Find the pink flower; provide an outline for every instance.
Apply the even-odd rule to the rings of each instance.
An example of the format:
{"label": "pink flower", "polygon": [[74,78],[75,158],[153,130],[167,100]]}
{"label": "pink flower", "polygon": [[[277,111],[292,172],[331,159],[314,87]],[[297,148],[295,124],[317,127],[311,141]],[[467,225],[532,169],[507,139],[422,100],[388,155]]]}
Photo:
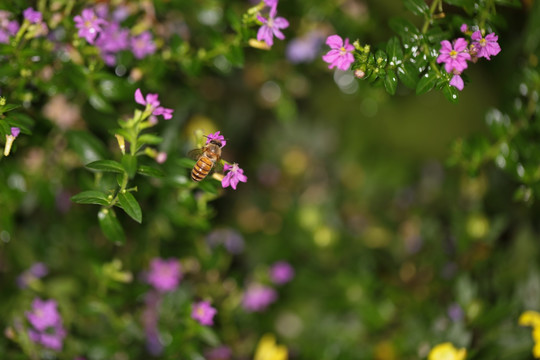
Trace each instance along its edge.
{"label": "pink flower", "polygon": [[160,103],[158,99],[158,94],[147,94],[146,97],[143,96],[141,91],[140,88],[137,88],[134,95],[135,99],[137,103],[142,105],[149,106],[155,109],[156,108],[160,105]]}
{"label": "pink flower", "polygon": [[14,138],[18,137],[18,136],[20,133],[20,129],[17,127],[11,127],[11,134]]}
{"label": "pink flower", "polygon": [[255,284],[249,286],[244,295],[242,302],[242,306],[246,311],[251,312],[259,312],[264,310],[271,304],[277,300],[277,292],[273,288],[259,284]]}
{"label": "pink flower", "polygon": [[437,63],[445,62],[445,69],[448,73],[452,73],[454,69],[460,73],[467,68],[467,63],[466,61],[471,59],[471,55],[467,52],[468,42],[463,38],[457,38],[454,43],[454,48],[448,40],[441,41],[441,45],[440,54],[437,59]]}
{"label": "pink flower", "polygon": [[468,25],[464,23],[463,23],[460,28],[460,30],[462,33],[466,33],[468,30]]}
{"label": "pink flower", "polygon": [[154,258],[151,262],[149,271],[146,278],[147,282],[160,292],[166,292],[173,291],[177,288],[182,277],[181,266],[178,260],[173,258],[169,259]]}
{"label": "pink flower", "polygon": [[216,133],[210,134],[205,137],[207,137],[206,144],[209,144],[212,140],[220,143],[222,148],[226,145],[227,142],[226,141],[223,135],[220,134],[220,131],[217,131]]}
{"label": "pink flower", "polygon": [[88,43],[93,44],[97,36],[102,30],[102,26],[106,25],[108,23],[102,19],[97,17],[93,10],[89,9],[84,9],[81,14],[74,17],[75,25],[79,29],[78,34],[80,37],[85,38]]}
{"label": "pink flower", "polygon": [[162,115],[165,120],[170,120],[174,111],[173,109],[161,107],[157,107],[153,112],[152,114],[156,116]]}
{"label": "pink flower", "polygon": [[449,85],[456,87],[458,90],[462,91],[464,87],[464,83],[463,80],[459,74],[454,74],[454,75],[451,80],[450,79]]}
{"label": "pink flower", "polygon": [[39,331],[43,331],[50,327],[55,326],[60,319],[60,315],[57,310],[57,304],[55,300],[48,300],[44,301],[36,297],[32,303],[32,312],[27,312],[26,316],[28,320],[35,329]]}
{"label": "pink flower", "polygon": [[490,56],[494,56],[498,54],[501,50],[500,46],[497,41],[498,41],[498,36],[494,33],[490,33],[484,38],[482,35],[480,30],[476,30],[471,36],[471,39],[474,40],[473,45],[478,57],[483,57],[490,61]]}
{"label": "pink flower", "polygon": [[217,312],[217,310],[211,306],[209,301],[201,301],[193,304],[192,309],[191,317],[196,320],[201,324],[207,326],[213,326],[213,318]]}
{"label": "pink flower", "polygon": [[294,269],[290,264],[284,261],[279,261],[274,264],[270,269],[269,274],[272,282],[276,284],[284,284],[292,280],[295,274]]}
{"label": "pink flower", "polygon": [[31,23],[38,23],[42,21],[42,15],[39,11],[35,11],[32,7],[30,7],[25,10],[24,10],[23,14],[24,18],[30,22]]}
{"label": "pink flower", "polygon": [[153,54],[156,50],[156,46],[154,42],[153,43],[153,38],[150,32],[146,31],[139,35],[131,38],[131,48],[132,52],[137,59],[142,59],[148,55]]}
{"label": "pink flower", "polygon": [[353,45],[349,44],[349,40],[350,39],[346,38],[344,43],[342,38],[338,35],[332,35],[327,38],[326,43],[332,49],[321,58],[326,62],[330,64],[329,69],[336,67],[339,69],[344,71],[349,69],[351,65],[354,61],[354,57],[352,53],[354,49]]}
{"label": "pink flower", "polygon": [[238,182],[247,182],[247,177],[243,174],[243,170],[235,162],[232,166],[228,164],[224,164],[224,171],[229,171],[225,176],[222,181],[222,187],[225,188],[230,185],[235,191]]}
{"label": "pink flower", "polygon": [[281,17],[275,17],[277,14],[277,1],[274,7],[271,7],[268,19],[263,18],[261,15],[257,15],[257,19],[262,22],[263,25],[259,28],[257,35],[257,40],[266,42],[268,46],[273,46],[273,36],[281,40],[285,39],[285,36],[280,29],[284,29],[289,26],[289,22],[285,18]]}

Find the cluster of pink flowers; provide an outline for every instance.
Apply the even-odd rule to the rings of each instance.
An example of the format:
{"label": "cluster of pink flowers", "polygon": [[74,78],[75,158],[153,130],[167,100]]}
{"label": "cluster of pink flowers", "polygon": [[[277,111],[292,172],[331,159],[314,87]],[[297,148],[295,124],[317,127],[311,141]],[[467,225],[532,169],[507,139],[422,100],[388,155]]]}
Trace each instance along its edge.
{"label": "cluster of pink flowers", "polygon": [[44,347],[58,351],[62,349],[63,344],[63,340],[66,336],[66,332],[62,324],[62,319],[57,309],[57,302],[54,300],[43,300],[36,298],[32,303],[32,311],[26,313],[26,317],[32,327],[28,332],[29,338],[34,342],[40,344]]}
{"label": "cluster of pink flowers", "polygon": [[[222,181],[222,187],[225,188],[231,186],[235,191],[239,182],[247,182],[247,177],[242,169],[235,162],[232,166],[226,163],[224,165],[224,170],[226,173]],[[226,141],[223,135],[220,134],[220,130],[215,133],[207,135],[207,139],[206,144],[210,143],[212,140],[216,141],[220,143],[222,148],[226,145]]]}
{"label": "cluster of pink flowers", "polygon": [[[266,310],[267,307],[276,301],[278,297],[278,293],[273,287],[265,285],[261,283],[251,283],[246,289],[242,301],[242,307],[248,312],[260,312]],[[290,264],[284,261],[278,261],[269,268],[268,276],[269,275],[271,282],[277,285],[282,285],[292,280],[295,274],[294,269]]]}
{"label": "cluster of pink flowers", "polygon": [[137,59],[141,59],[156,52],[156,46],[150,32],[146,31],[131,37],[129,29],[122,27],[121,23],[129,14],[125,7],[120,7],[110,14],[107,4],[99,4],[94,9],[88,8],[83,10],[81,14],[74,17],[75,26],[78,30],[78,35],[89,43],[95,45],[100,51],[102,57],[107,65],[111,66],[116,63],[116,54],[121,51],[126,50],[130,50]]}
{"label": "cluster of pink flowers", "polygon": [[331,49],[328,53],[323,56],[322,59],[329,64],[329,69],[336,67],[340,70],[345,71],[349,69],[351,65],[354,61],[354,54],[353,56],[354,46],[349,43],[349,39],[347,37],[344,42],[343,39],[338,35],[332,35],[327,37],[326,43]]}
{"label": "cluster of pink flowers", "polygon": [[257,14],[257,18],[262,24],[258,31],[257,36],[257,41],[264,41],[270,48],[273,44],[273,36],[281,40],[285,39],[285,35],[280,30],[289,27],[289,22],[285,18],[277,16],[277,10],[278,0],[263,0],[269,10],[268,18],[264,18],[261,14]]}
{"label": "cluster of pink flowers", "polygon": [[[451,42],[447,40],[441,41],[441,45],[440,54],[437,59],[437,63],[444,63],[445,70],[450,74],[454,74],[449,84],[461,91],[464,87],[464,82],[461,76],[462,72],[468,67],[467,61],[475,62],[482,57],[488,60],[499,53],[501,49],[498,43],[498,37],[495,33],[491,33],[484,37],[479,29],[471,33],[472,42],[470,45],[466,39],[461,37]],[[468,26],[464,23],[460,29],[464,33],[468,33]]]}
{"label": "cluster of pink flowers", "polygon": [[11,37],[16,35],[20,27],[18,22],[15,20],[10,20],[11,13],[0,9],[0,42],[5,44],[9,43]]}

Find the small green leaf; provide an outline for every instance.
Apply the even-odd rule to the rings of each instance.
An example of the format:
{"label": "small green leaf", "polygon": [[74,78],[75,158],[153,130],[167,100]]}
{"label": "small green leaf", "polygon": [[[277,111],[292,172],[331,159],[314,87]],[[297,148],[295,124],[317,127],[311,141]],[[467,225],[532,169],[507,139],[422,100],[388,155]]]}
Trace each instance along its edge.
{"label": "small green leaf", "polygon": [[394,18],[390,19],[389,24],[390,28],[395,32],[405,41],[410,42],[410,40],[417,37],[421,33],[410,21],[403,18],[397,17],[399,18]]}
{"label": "small green leaf", "polygon": [[117,218],[115,213],[113,209],[102,208],[98,213],[98,220],[101,228],[105,236],[110,240],[116,243],[125,243],[125,234],[121,225]]}
{"label": "small green leaf", "polygon": [[124,173],[125,171],[121,164],[115,161],[111,160],[98,160],[85,165],[86,167],[90,169],[95,170],[102,172]]}
{"label": "small green leaf", "polygon": [[177,160],[177,164],[178,164],[182,167],[189,169],[192,169],[196,163],[196,161],[188,158],[181,158]]}
{"label": "small green leaf", "polygon": [[164,173],[160,170],[159,169],[144,165],[140,165],[137,171],[139,174],[152,177],[164,177]]}
{"label": "small green leaf", "polygon": [[386,51],[388,55],[390,63],[390,65],[397,65],[401,63],[403,58],[403,51],[401,47],[399,39],[396,37],[392,37],[388,42],[386,47]]}
{"label": "small green leaf", "polygon": [[105,147],[95,136],[88,132],[82,131],[71,131],[67,133],[68,142],[71,148],[78,154],[80,158],[83,163],[89,163],[101,159],[105,157]]}
{"label": "small green leaf", "polygon": [[143,144],[149,144],[156,145],[154,144],[159,144],[164,140],[160,137],[155,135],[149,134],[143,134],[137,139],[139,146]]}
{"label": "small green leaf", "polygon": [[129,192],[123,192],[125,193],[120,192],[118,195],[118,199],[121,206],[124,211],[132,218],[139,223],[143,222],[142,221],[142,211],[140,206],[134,196]]}
{"label": "small green leaf", "polygon": [[444,95],[447,99],[453,103],[457,103],[459,99],[459,90],[455,88],[456,87],[449,85],[447,85],[443,87],[442,91]]}
{"label": "small green leaf", "polygon": [[383,67],[386,65],[387,61],[387,56],[385,52],[381,50],[378,50],[375,55],[376,62],[378,67]]}
{"label": "small green leaf", "polygon": [[122,165],[124,169],[128,174],[129,178],[133,178],[137,170],[137,157],[129,154],[125,154],[122,158]]}
{"label": "small green leaf", "polygon": [[0,106],[0,113],[5,113],[12,110],[19,108],[22,105],[14,104],[7,104],[3,106]]}
{"label": "small green leaf", "polygon": [[71,201],[81,204],[93,204],[105,206],[109,205],[109,201],[107,196],[105,193],[98,191],[85,191],[71,197]]}
{"label": "small green leaf", "polygon": [[[218,191],[216,186],[217,182],[215,181],[209,181],[205,179],[199,183],[199,188],[204,191],[210,194],[217,195]],[[210,175],[206,179],[211,178],[211,175]]]}
{"label": "small green leaf", "polygon": [[394,71],[389,69],[384,80],[384,85],[386,90],[390,95],[394,95],[396,91],[398,79]]}
{"label": "small green leaf", "polygon": [[406,62],[398,68],[398,74],[399,78],[403,83],[403,84],[412,89],[415,89],[418,81],[419,71],[415,65],[410,62]]}
{"label": "small green leaf", "polygon": [[429,12],[429,8],[427,4],[422,0],[404,0],[404,4],[406,8],[416,15],[421,15],[426,14]]}
{"label": "small green leaf", "polygon": [[436,73],[433,71],[429,71],[422,76],[418,82],[417,86],[416,87],[416,94],[418,95],[423,94],[431,90],[435,85],[438,79]]}
{"label": "small green leaf", "polygon": [[92,107],[97,110],[106,113],[112,113],[114,112],[114,108],[106,101],[104,97],[99,94],[95,93],[94,93],[89,96],[89,101]]}

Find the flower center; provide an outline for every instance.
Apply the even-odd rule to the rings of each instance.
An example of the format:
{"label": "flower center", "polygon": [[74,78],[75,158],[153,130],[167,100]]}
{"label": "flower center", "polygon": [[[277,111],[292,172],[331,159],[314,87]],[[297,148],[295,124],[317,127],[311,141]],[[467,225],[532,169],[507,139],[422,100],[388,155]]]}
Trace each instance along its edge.
{"label": "flower center", "polygon": [[451,50],[449,54],[451,56],[449,57],[455,58],[456,58],[456,57],[458,54],[459,53],[455,50]]}
{"label": "flower center", "polygon": [[482,47],[486,46],[486,40],[487,39],[483,38],[479,41],[480,46],[482,46]]}
{"label": "flower center", "polygon": [[340,49],[340,53],[341,55],[345,55],[347,52],[347,51],[343,45]]}

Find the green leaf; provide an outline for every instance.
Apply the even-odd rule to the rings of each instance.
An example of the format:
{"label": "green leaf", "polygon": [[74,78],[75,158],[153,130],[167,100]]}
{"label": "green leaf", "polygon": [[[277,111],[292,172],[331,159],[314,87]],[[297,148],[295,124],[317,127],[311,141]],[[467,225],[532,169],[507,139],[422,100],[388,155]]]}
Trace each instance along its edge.
{"label": "green leaf", "polygon": [[129,178],[133,178],[137,170],[137,157],[129,154],[125,154],[122,158],[122,165],[124,169],[128,174]]}
{"label": "green leaf", "polygon": [[447,99],[453,103],[457,103],[459,99],[459,90],[455,88],[456,87],[449,85],[447,85],[443,87],[442,91],[444,95]]}
{"label": "green leaf", "polygon": [[98,213],[98,218],[99,224],[106,238],[116,243],[125,243],[125,234],[122,227],[119,222],[113,209],[102,208]]}
{"label": "green leaf", "polygon": [[394,18],[390,19],[389,24],[390,28],[401,37],[404,41],[409,42],[420,34],[420,31],[416,27],[416,26],[409,21],[403,18],[397,17],[399,18]]}
{"label": "green leaf", "polygon": [[71,201],[81,204],[93,204],[105,206],[109,205],[108,197],[105,193],[98,191],[84,191],[71,197]]}
{"label": "green leaf", "polygon": [[88,163],[104,158],[106,153],[104,145],[93,135],[91,133],[83,131],[71,131],[66,134],[70,146],[77,154],[80,158],[83,163]]}
{"label": "green leaf", "polygon": [[419,15],[428,14],[429,10],[429,8],[427,4],[422,0],[404,0],[404,4],[406,8],[416,15]]}
{"label": "green leaf", "polygon": [[396,37],[392,37],[388,42],[386,47],[386,51],[388,55],[390,63],[390,65],[397,65],[401,63],[403,58],[403,51],[401,47],[399,39]]}
{"label": "green leaf", "polygon": [[121,164],[115,161],[111,160],[98,160],[85,165],[86,167],[90,169],[95,170],[102,172],[124,173],[125,171]]}
{"label": "green leaf", "polygon": [[124,211],[132,218],[139,223],[143,222],[142,221],[142,211],[140,206],[134,196],[129,192],[123,192],[125,193],[120,192],[118,195],[118,199],[121,206]]}
{"label": "green leaf", "polygon": [[160,170],[159,169],[144,165],[140,165],[137,171],[139,174],[152,177],[164,177],[164,173]]}
{"label": "green leaf", "polygon": [[406,62],[398,68],[398,75],[399,79],[403,82],[403,84],[412,89],[415,89],[418,81],[419,71],[415,65],[410,62]]}
{"label": "green leaf", "polygon": [[386,90],[390,95],[394,95],[396,91],[398,79],[394,71],[392,70],[388,70],[388,71],[385,78],[384,79],[384,85]]}
{"label": "green leaf", "polygon": [[450,33],[447,31],[442,30],[440,27],[436,26],[430,28],[426,34],[427,40],[431,43],[435,43],[440,44],[441,40],[446,40],[450,37]]}
{"label": "green leaf", "polygon": [[495,3],[499,5],[513,7],[517,8],[521,8],[521,2],[518,0],[495,0]]}
{"label": "green leaf", "polygon": [[10,126],[8,125],[6,121],[0,121],[0,133],[2,136],[3,139],[5,135],[9,135],[11,132]]}
{"label": "green leaf", "polygon": [[106,101],[104,97],[99,94],[95,93],[94,93],[89,96],[89,101],[92,107],[97,110],[106,113],[112,113],[114,112],[114,108]]}
{"label": "green leaf", "polygon": [[193,168],[196,163],[196,161],[188,158],[181,158],[176,161],[178,165],[179,165],[184,168],[191,169]]}
{"label": "green leaf", "polygon": [[416,87],[416,94],[418,95],[423,94],[431,90],[435,85],[438,79],[436,73],[433,71],[429,71],[422,76],[418,82],[417,86]]}
{"label": "green leaf", "polygon": [[18,108],[22,105],[14,104],[7,104],[3,106],[0,106],[0,113],[5,113]]}
{"label": "green leaf", "polygon": [[154,144],[159,144],[164,140],[160,137],[155,135],[149,134],[144,134],[140,136],[139,137],[137,141],[139,145],[139,146],[143,144],[149,144],[156,145]]}
{"label": "green leaf", "polygon": [[213,180],[210,174],[206,179],[200,182],[199,183],[199,188],[204,191],[211,194],[216,195],[217,195],[218,191],[216,185],[219,182],[213,181],[207,181],[209,180]]}

